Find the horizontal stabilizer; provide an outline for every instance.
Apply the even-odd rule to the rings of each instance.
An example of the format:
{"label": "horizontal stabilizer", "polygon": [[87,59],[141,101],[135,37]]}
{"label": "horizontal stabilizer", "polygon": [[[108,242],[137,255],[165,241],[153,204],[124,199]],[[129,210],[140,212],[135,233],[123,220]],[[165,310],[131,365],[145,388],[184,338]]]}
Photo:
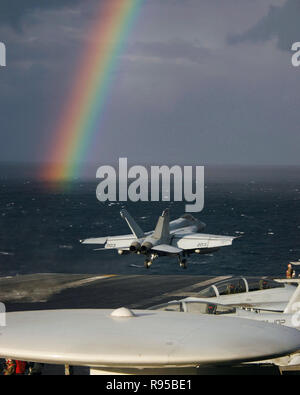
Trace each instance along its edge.
{"label": "horizontal stabilizer", "polygon": [[[94,251],[106,251],[112,248],[108,247],[105,247],[103,248],[98,248],[92,250]],[[128,251],[129,251],[129,248],[127,247],[118,247],[119,250]]]}
{"label": "horizontal stabilizer", "polygon": [[102,237],[98,238],[90,238],[81,240],[79,241],[83,244],[105,244],[108,238],[109,237]]}
{"label": "horizontal stabilizer", "polygon": [[182,252],[182,249],[169,245],[165,244],[162,244],[155,246],[150,249],[155,251],[162,252],[163,252],[171,254],[178,254]]}

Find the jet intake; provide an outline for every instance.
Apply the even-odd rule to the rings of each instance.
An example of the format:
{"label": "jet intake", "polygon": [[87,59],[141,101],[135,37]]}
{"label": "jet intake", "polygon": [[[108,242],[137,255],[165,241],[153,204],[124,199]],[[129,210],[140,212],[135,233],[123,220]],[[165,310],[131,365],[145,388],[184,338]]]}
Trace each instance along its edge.
{"label": "jet intake", "polygon": [[137,241],[133,242],[130,246],[130,251],[133,252],[137,252],[141,250],[141,244]]}
{"label": "jet intake", "polygon": [[153,244],[149,242],[144,242],[141,247],[141,250],[140,250],[142,254],[146,254],[150,251],[153,246]]}

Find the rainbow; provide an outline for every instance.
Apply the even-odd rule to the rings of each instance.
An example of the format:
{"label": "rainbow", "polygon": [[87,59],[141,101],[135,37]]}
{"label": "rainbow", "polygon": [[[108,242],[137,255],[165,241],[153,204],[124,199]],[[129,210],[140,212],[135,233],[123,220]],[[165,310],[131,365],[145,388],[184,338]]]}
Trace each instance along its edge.
{"label": "rainbow", "polygon": [[113,78],[113,74],[118,64],[118,60],[130,31],[144,0],[106,0],[100,2],[100,9],[96,11],[98,16],[89,33],[90,40],[80,59],[78,68],[75,72],[74,80],[70,93],[54,131],[53,136],[53,141],[50,145],[50,159],[51,163],[44,167],[40,178],[50,181],[62,181],[74,178],[78,175],[80,163],[86,156],[96,134],[100,132],[100,125],[105,105]]}

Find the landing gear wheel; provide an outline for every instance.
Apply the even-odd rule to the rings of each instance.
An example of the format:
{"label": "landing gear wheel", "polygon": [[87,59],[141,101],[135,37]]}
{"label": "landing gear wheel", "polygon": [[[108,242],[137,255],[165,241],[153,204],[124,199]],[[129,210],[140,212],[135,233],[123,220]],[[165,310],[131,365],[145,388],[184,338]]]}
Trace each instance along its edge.
{"label": "landing gear wheel", "polygon": [[144,266],[146,269],[150,269],[149,268],[151,265],[151,261],[147,260],[145,260],[144,262]]}
{"label": "landing gear wheel", "polygon": [[182,259],[180,262],[180,267],[186,269],[187,267],[186,259]]}

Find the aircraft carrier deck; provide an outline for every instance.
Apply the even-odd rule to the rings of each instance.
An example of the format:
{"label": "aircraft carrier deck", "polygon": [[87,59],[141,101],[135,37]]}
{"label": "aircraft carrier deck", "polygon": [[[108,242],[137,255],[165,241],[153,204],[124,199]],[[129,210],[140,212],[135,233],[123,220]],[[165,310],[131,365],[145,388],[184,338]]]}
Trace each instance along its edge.
{"label": "aircraft carrier deck", "polygon": [[[223,279],[229,278],[231,276],[221,276],[215,277],[196,275],[134,275],[58,274],[35,274],[31,275],[20,275],[13,277],[0,277],[0,301],[5,303],[6,312],[30,310],[92,308],[117,308],[123,306],[136,309],[145,309],[156,304],[189,296],[196,296],[198,292],[206,286]],[[242,366],[234,368],[218,369],[204,369],[203,374],[265,374],[280,374],[279,370],[272,366]],[[46,365],[42,374],[64,374],[64,366],[52,365]],[[74,367],[74,374],[89,374],[88,368]]]}

